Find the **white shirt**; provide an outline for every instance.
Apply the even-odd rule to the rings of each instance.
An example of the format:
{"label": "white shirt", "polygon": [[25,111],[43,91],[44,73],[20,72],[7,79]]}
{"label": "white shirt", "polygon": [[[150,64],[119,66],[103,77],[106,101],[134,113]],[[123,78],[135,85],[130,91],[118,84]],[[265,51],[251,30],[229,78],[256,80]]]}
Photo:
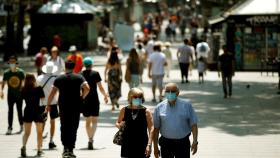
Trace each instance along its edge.
{"label": "white shirt", "polygon": [[164,75],[164,65],[166,62],[166,57],[164,53],[160,52],[156,52],[152,53],[149,57],[149,63],[151,63],[152,67],[151,66],[152,74],[153,75]]}
{"label": "white shirt", "polygon": [[65,67],[65,63],[63,59],[60,57],[58,55],[56,59],[52,59],[50,56],[48,59],[48,61],[52,61],[58,68],[54,75],[59,75],[63,73],[64,73]]}
{"label": "white shirt", "polygon": [[[41,86],[42,87],[45,83],[45,87],[44,85],[43,89],[45,96],[40,102],[40,106],[45,106],[47,105],[47,101],[53,85],[54,81],[57,78],[54,76],[55,77],[51,77],[52,75],[53,74],[43,74],[39,76],[38,76],[37,80],[37,84]],[[52,99],[51,105],[56,104],[57,104],[58,96],[56,95],[53,100]],[[49,78],[50,76],[51,78],[49,80]],[[46,84],[47,79],[48,81]]]}

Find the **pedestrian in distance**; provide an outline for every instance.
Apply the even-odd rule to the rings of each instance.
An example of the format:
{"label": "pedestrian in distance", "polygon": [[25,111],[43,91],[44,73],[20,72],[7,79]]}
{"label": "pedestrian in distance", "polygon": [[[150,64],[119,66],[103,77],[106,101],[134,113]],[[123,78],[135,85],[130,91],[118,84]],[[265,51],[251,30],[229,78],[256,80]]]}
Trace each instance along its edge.
{"label": "pedestrian in distance", "polygon": [[80,114],[82,102],[88,94],[90,90],[89,86],[85,79],[82,75],[76,74],[73,72],[75,65],[74,61],[68,60],[65,63],[65,73],[57,77],[54,82],[50,95],[49,94],[46,110],[46,112],[49,112],[51,107],[51,103],[53,99],[57,92],[59,92],[59,96],[58,101],[60,116],[60,120],[61,128],[60,126],[61,134],[61,139],[64,149],[62,155],[63,158],[74,158],[76,157],[73,151],[75,147],[77,132],[79,126]]}
{"label": "pedestrian in distance", "polygon": [[167,64],[165,54],[164,55],[161,51],[161,46],[158,44],[154,46],[154,53],[151,54],[149,58],[148,75],[149,78],[152,78],[152,84],[153,102],[156,102],[156,88],[158,88],[159,92],[159,101],[162,101],[163,95],[162,97],[163,86],[164,70],[164,66],[168,65]]}
{"label": "pedestrian in distance", "polygon": [[130,88],[137,87],[140,85],[141,77],[141,60],[135,48],[132,48],[130,51],[129,56],[126,62],[126,71],[128,71],[130,81],[129,79],[128,83]]}
{"label": "pedestrian in distance", "polygon": [[121,158],[145,158],[150,157],[153,137],[153,124],[152,115],[150,111],[142,105],[145,101],[143,91],[136,87],[129,90],[128,96],[128,106],[121,108],[118,118],[116,122],[116,127],[120,129],[123,125],[125,128],[123,135],[123,142],[121,146]]}
{"label": "pedestrian in distance", "polygon": [[64,59],[60,56],[59,49],[55,46],[54,45],[51,49],[50,55],[47,60],[47,62],[51,61],[52,62],[57,66],[57,71],[53,74],[55,75],[59,75],[65,72],[65,64]]}
{"label": "pedestrian in distance", "polygon": [[40,100],[45,97],[44,91],[43,90],[41,86],[37,85],[35,77],[33,74],[26,74],[26,78],[24,84],[24,86],[22,92],[22,97],[25,101],[26,105],[24,111],[24,115],[23,119],[24,123],[24,130],[22,146],[21,151],[21,156],[23,157],[27,157],[26,150],[26,145],[31,132],[32,122],[35,122],[36,126],[37,136],[37,156],[41,156],[43,155],[42,146],[42,138],[43,126],[45,119],[44,111],[45,109],[40,108]]}
{"label": "pedestrian in distance", "polygon": [[[162,158],[190,158],[190,148],[193,154],[197,153],[198,140],[197,142],[198,134],[198,129],[197,125],[198,119],[190,101],[183,99],[179,97],[179,89],[176,83],[168,83],[165,87],[165,95],[167,99],[163,100],[162,102],[158,104],[154,111],[153,119],[154,123],[154,154],[155,158],[159,158],[160,154]],[[192,145],[190,145],[189,137],[192,133],[193,139]],[[159,152],[158,143],[160,146],[160,150]],[[161,137],[158,139],[160,132]]]}
{"label": "pedestrian in distance", "polygon": [[84,117],[86,118],[86,129],[89,141],[88,142],[88,147],[89,151],[94,149],[93,145],[94,141],[94,137],[97,127],[98,119],[100,108],[100,104],[98,96],[97,88],[97,86],[104,97],[105,104],[106,103],[108,103],[108,96],[105,91],[103,87],[101,82],[102,80],[98,72],[94,70],[92,70],[93,66],[93,59],[89,57],[85,57],[83,61],[83,65],[84,65],[86,69],[82,72],[83,77],[85,78],[90,87],[90,89],[89,93],[84,100],[83,109],[82,109]]}
{"label": "pedestrian in distance", "polygon": [[233,55],[229,52],[228,51],[226,45],[224,45],[222,46],[223,50],[223,54],[219,56],[218,69],[218,75],[220,78],[220,73],[221,71],[222,79],[222,83],[224,95],[224,98],[231,97],[232,95],[232,77],[234,76],[235,70],[234,71],[235,65],[235,60]]}
{"label": "pedestrian in distance", "polygon": [[206,71],[207,63],[206,64],[206,59],[205,59],[201,56],[200,58],[199,56],[197,67],[198,72],[199,84],[204,83],[204,75]]}
{"label": "pedestrian in distance", "polygon": [[[55,74],[58,69],[58,68],[53,62],[49,61],[42,67],[42,72],[44,73],[37,77],[37,81],[38,85],[42,87],[44,92],[45,96],[49,96],[50,93],[55,79],[56,79],[57,76]],[[50,140],[48,145],[49,147],[49,149],[54,149],[56,146],[53,140],[54,135],[55,131],[55,119],[59,117],[58,107],[57,105],[58,97],[56,94],[54,98],[52,101],[50,106],[51,106],[49,115],[50,117]],[[46,108],[47,104],[47,97],[44,98],[40,100],[40,107],[44,109]],[[45,124],[44,122],[43,131],[44,131]]]}
{"label": "pedestrian in distance", "polygon": [[1,89],[0,95],[3,100],[4,96],[4,91],[3,93],[6,83],[8,86],[7,98],[8,108],[8,129],[6,133],[6,135],[10,135],[12,134],[13,126],[13,114],[14,104],[16,104],[17,111],[19,124],[20,124],[20,128],[19,132],[16,133],[19,134],[23,131],[23,121],[22,108],[22,104],[23,100],[22,99],[21,92],[23,85],[25,77],[25,71],[18,67],[18,63],[17,58],[16,56],[10,56],[8,61],[9,67],[9,68],[4,71]]}
{"label": "pedestrian in distance", "polygon": [[115,105],[118,109],[119,108],[119,104],[118,101],[121,96],[121,92],[122,74],[121,65],[120,61],[118,57],[118,53],[116,51],[112,51],[110,54],[110,56],[106,64],[106,65],[104,73],[105,78],[105,82],[108,82],[108,90],[112,106],[112,111],[115,110]]}
{"label": "pedestrian in distance", "polygon": [[189,68],[191,64],[192,64],[194,60],[193,59],[194,50],[190,44],[190,41],[187,39],[184,40],[184,45],[178,48],[177,55],[177,57],[179,64],[181,72],[181,83],[184,83],[184,76],[185,78],[185,82],[188,83],[189,83],[188,77],[189,73]]}
{"label": "pedestrian in distance", "polygon": [[165,73],[166,71],[166,76],[169,78],[172,65],[172,53],[170,49],[171,44],[170,42],[166,42],[164,43],[165,49],[163,50],[163,54],[164,53],[166,57],[167,65],[165,71],[166,69]]}
{"label": "pedestrian in distance", "polygon": [[82,71],[83,65],[83,56],[77,51],[77,47],[75,45],[71,45],[69,49],[70,55],[68,55],[67,60],[70,60],[74,62],[75,64],[75,66],[73,72],[76,73],[80,73]]}
{"label": "pedestrian in distance", "polygon": [[35,64],[37,71],[37,76],[41,75],[42,73],[42,66],[46,63],[48,56],[48,51],[46,47],[42,47],[38,53],[36,54],[35,59]]}

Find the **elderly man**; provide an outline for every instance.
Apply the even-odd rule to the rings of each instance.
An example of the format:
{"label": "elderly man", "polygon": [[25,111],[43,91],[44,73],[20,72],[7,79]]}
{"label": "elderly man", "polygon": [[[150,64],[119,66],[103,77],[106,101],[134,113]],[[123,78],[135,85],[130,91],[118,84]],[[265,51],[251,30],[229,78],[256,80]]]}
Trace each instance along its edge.
{"label": "elderly man", "polygon": [[[182,99],[178,97],[179,93],[178,86],[174,83],[168,83],[165,87],[165,94],[167,99],[158,104],[154,111],[154,117],[153,115],[154,123],[154,154],[156,158],[158,158],[160,154],[159,152],[158,145],[159,144],[161,148],[161,158],[190,158],[190,147],[193,155],[197,152],[197,147],[198,143],[197,139],[198,135],[198,129],[197,125],[198,119],[190,101]],[[192,132],[193,137],[193,141],[191,147],[190,144],[189,137]],[[158,141],[159,134],[160,132],[161,136]]]}

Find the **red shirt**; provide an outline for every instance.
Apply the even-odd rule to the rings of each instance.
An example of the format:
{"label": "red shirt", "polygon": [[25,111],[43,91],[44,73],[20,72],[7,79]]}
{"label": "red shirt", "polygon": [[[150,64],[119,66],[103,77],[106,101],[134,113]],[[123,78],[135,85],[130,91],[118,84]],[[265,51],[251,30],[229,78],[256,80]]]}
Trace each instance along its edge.
{"label": "red shirt", "polygon": [[67,59],[72,61],[75,62],[75,66],[73,72],[76,73],[80,73],[83,67],[83,59],[82,55],[77,53],[78,54],[72,54],[67,57]]}

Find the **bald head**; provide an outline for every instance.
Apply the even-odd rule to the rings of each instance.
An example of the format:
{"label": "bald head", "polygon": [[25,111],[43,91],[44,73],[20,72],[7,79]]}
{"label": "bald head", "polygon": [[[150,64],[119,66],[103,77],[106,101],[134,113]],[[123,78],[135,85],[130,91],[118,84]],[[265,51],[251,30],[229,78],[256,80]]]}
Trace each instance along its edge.
{"label": "bald head", "polygon": [[172,83],[168,83],[165,85],[165,89],[166,93],[168,91],[174,91],[179,92],[179,89],[177,84],[175,83],[174,83],[170,82]]}

